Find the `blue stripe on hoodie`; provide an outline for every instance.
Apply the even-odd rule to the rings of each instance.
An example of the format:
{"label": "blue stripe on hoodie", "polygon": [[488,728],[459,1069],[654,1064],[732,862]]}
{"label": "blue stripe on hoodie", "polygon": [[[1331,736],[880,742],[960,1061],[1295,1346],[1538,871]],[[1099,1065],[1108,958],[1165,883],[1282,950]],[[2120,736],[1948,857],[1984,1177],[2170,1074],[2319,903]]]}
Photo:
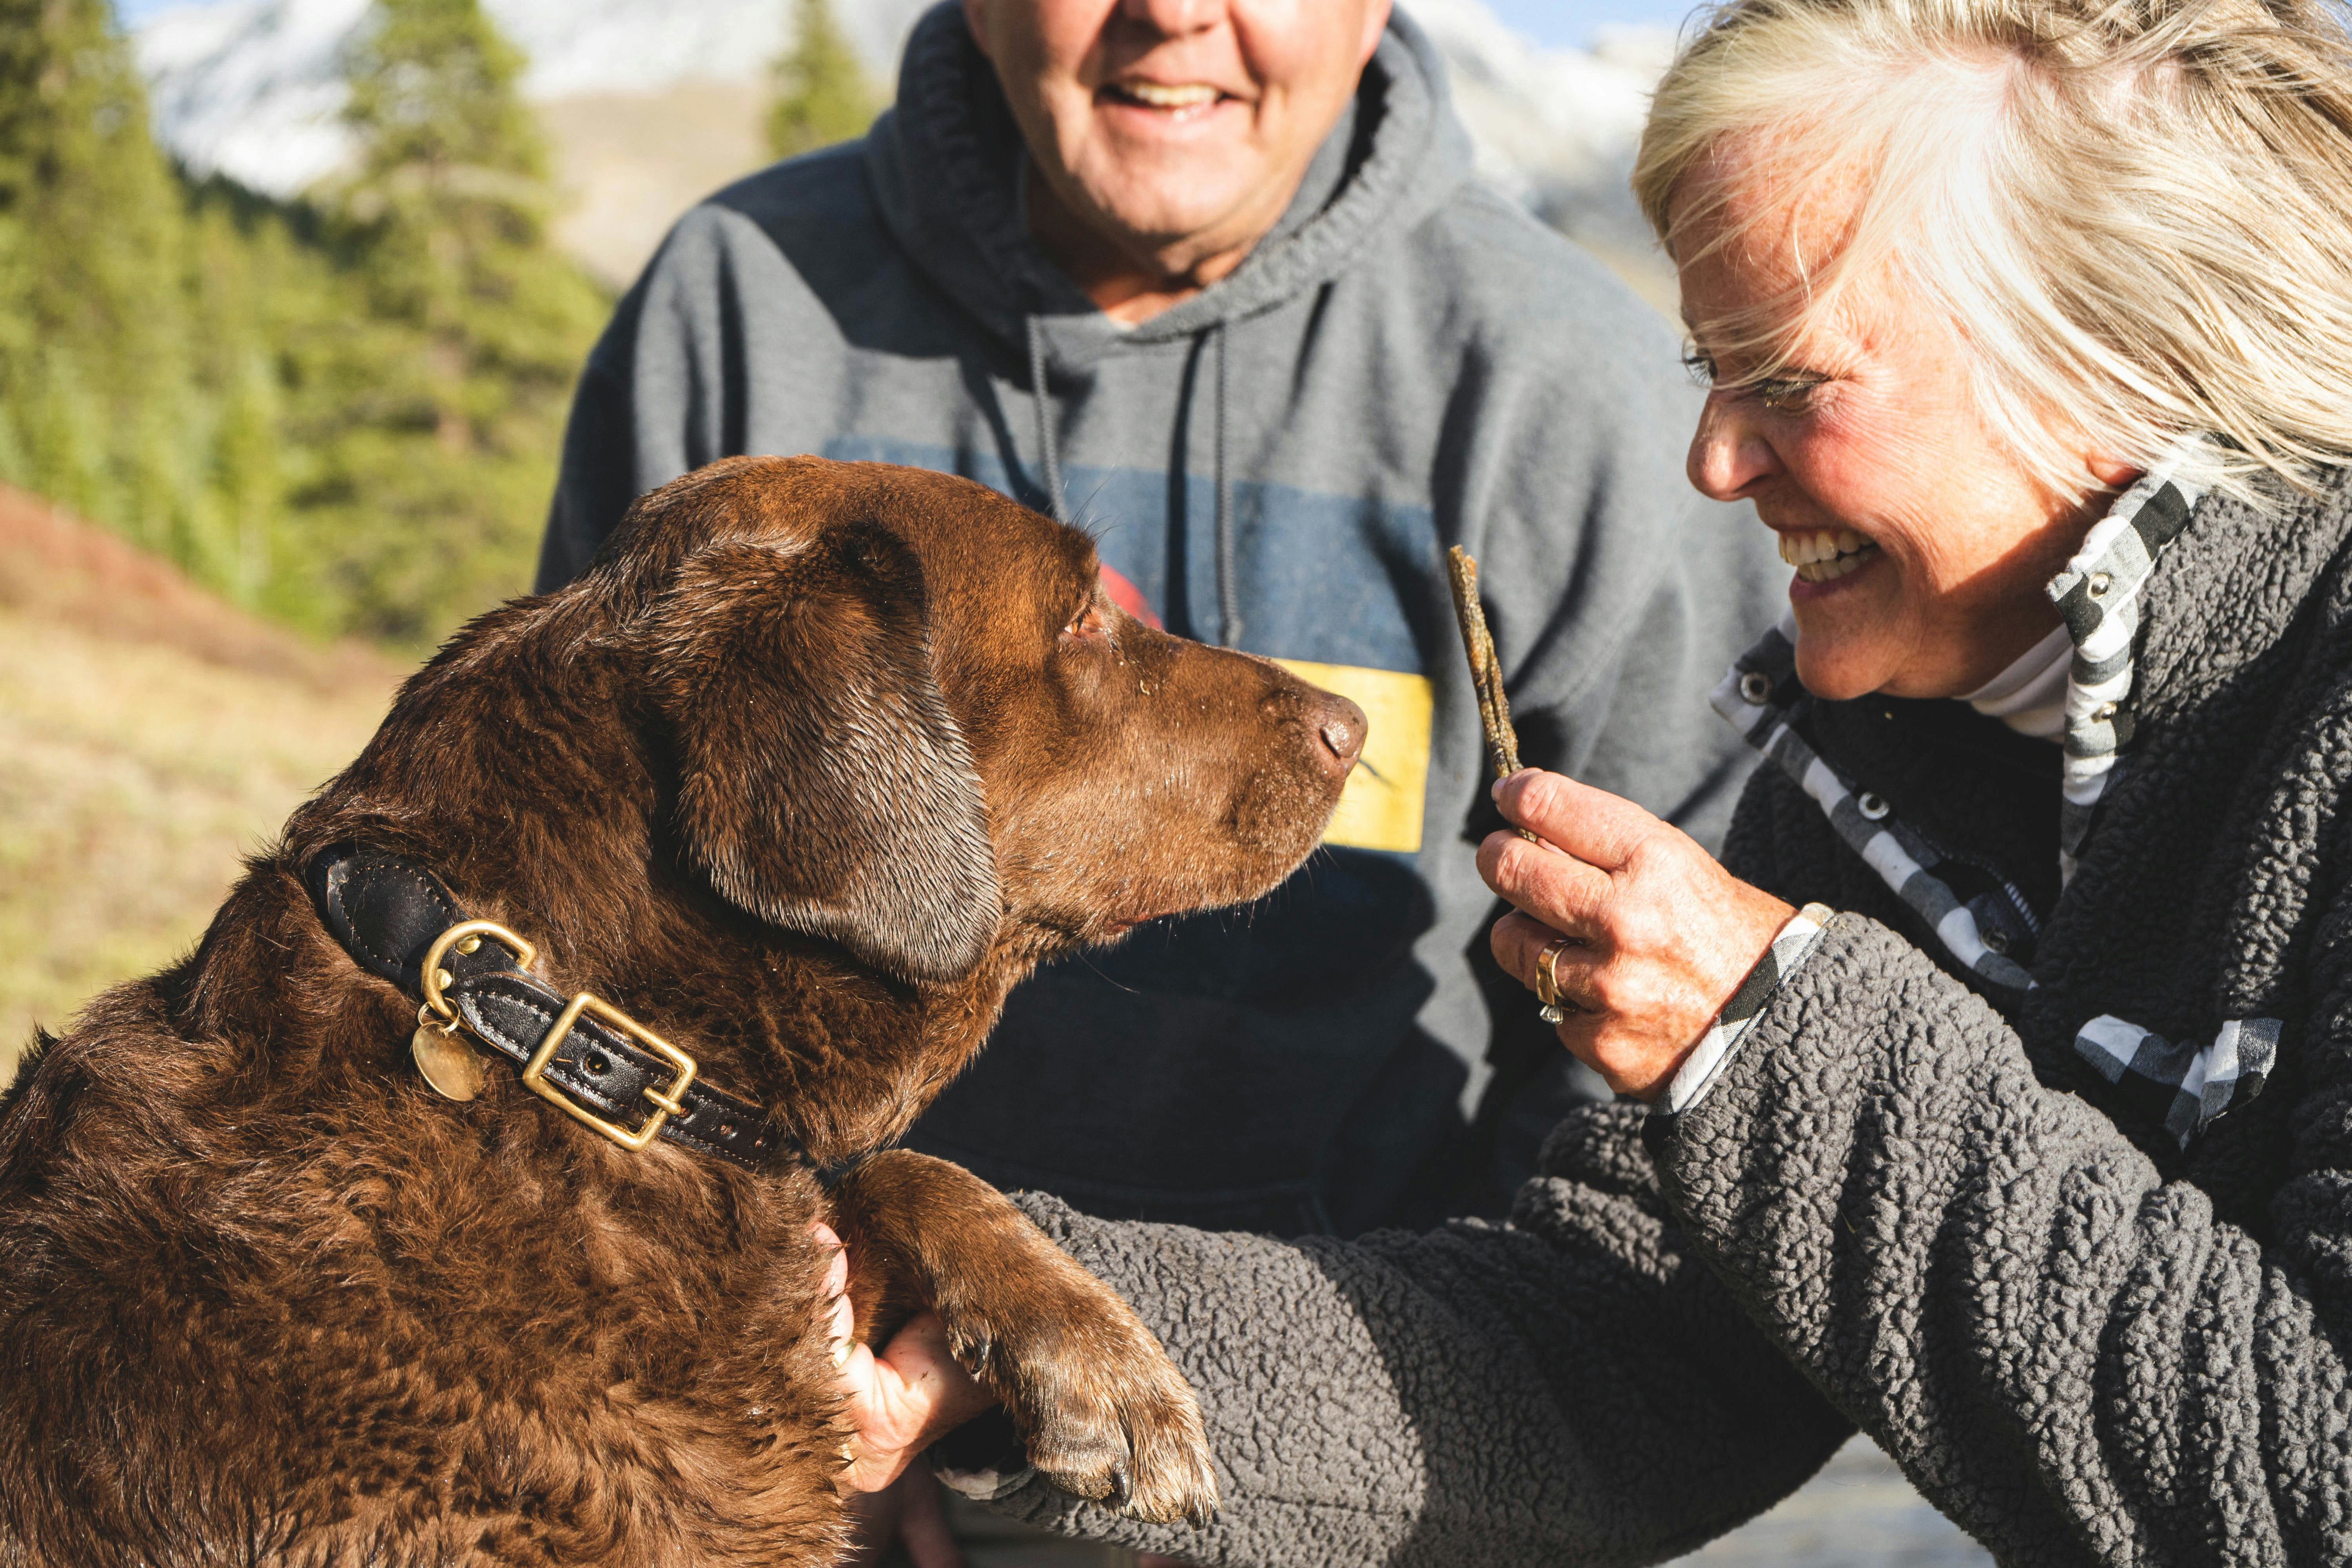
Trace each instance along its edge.
{"label": "blue stripe on hoodie", "polygon": [[[1423,587],[1438,581],[1442,553],[1432,508],[1354,499],[1276,484],[1238,482],[1231,487],[1241,569],[1255,633],[1244,645],[1277,657],[1425,675],[1459,652],[1453,623],[1430,620],[1426,593],[1399,595],[1397,579]],[[1219,641],[1212,498],[1198,481],[1171,507],[1166,473],[1079,465],[1063,476],[1074,521],[1094,535],[1100,558],[1135,584],[1171,631],[1201,640]],[[872,460],[961,474],[1004,494],[1039,504],[992,455],[864,436],[845,436],[825,442],[819,455],[845,460]]]}

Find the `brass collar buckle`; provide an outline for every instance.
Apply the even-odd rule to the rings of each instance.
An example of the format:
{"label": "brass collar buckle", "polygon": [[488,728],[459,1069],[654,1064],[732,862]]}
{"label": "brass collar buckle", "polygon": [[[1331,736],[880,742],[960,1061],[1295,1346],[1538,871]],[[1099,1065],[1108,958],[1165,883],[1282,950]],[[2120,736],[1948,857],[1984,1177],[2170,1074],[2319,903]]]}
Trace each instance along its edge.
{"label": "brass collar buckle", "polygon": [[[521,1082],[534,1094],[625,1149],[642,1152],[656,1138],[671,1116],[687,1113],[681,1099],[698,1077],[697,1060],[606,1002],[584,991],[572,996],[521,1069]],[[675,1068],[675,1075],[662,1089],[646,1086],[641,1092],[652,1108],[635,1130],[598,1115],[575,1102],[560,1086],[547,1079],[545,1070],[584,1013],[642,1046]],[[473,1033],[443,993],[455,981],[443,963],[452,950],[471,954],[486,935],[509,949],[525,970],[536,960],[533,944],[495,921],[470,919],[448,927],[430,946],[420,968],[425,1009],[437,1018],[443,1034],[464,1025]]]}

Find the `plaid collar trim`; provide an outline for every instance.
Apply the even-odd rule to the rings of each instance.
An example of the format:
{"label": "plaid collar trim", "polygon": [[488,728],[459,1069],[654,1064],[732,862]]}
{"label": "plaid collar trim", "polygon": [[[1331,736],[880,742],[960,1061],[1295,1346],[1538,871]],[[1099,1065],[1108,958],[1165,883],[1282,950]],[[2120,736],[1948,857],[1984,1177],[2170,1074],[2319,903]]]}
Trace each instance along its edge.
{"label": "plaid collar trim", "polygon": [[2066,696],[2060,850],[2061,879],[2070,882],[2105,802],[2123,774],[2125,755],[2134,731],[2135,643],[2141,620],[2141,594],[2157,563],[2184,530],[2208,487],[2184,475],[2206,448],[2206,437],[2197,436],[2179,444],[2120,496],[2088,533],[2080,551],[2046,589],[2076,647]]}
{"label": "plaid collar trim", "polygon": [[1834,918],[1834,912],[1822,904],[1808,904],[1784,926],[1673,1078],[1664,1097],[1664,1110],[1674,1115],[1686,1110],[1705,1095],[1777,992],[1782,980],[1799,968],[1818,946],[1822,931]]}
{"label": "plaid collar trim", "polygon": [[[2187,476],[2206,444],[2202,436],[2180,443],[2117,499],[2048,590],[2075,645],[2067,693],[2060,854],[2062,877],[2071,881],[2081,853],[2125,769],[2134,729],[2133,689],[2142,590],[2209,488]],[[1736,662],[1710,698],[1716,711],[1814,798],[1839,836],[1936,933],[1957,961],[1986,981],[2016,992],[2034,988],[2029,973],[2007,955],[2010,917],[1989,895],[1963,903],[1939,873],[1944,854],[1896,817],[1879,795],[1857,788],[1818,755],[1790,717],[1802,690],[1795,673],[1793,615],[1789,615]],[[2210,1044],[2171,1040],[2114,1015],[2101,1015],[2078,1028],[2073,1049],[2135,1112],[2161,1126],[2184,1150],[2220,1116],[2260,1095],[2274,1068],[2284,1026],[2277,1018],[2225,1020]],[[1817,936],[1810,935],[1779,973],[1802,961]]]}
{"label": "plaid collar trim", "polygon": [[1710,696],[1713,708],[1812,797],[1839,836],[1936,933],[1957,961],[1993,985],[2021,992],[2034,984],[2022,964],[2008,954],[2035,935],[1995,892],[1963,900],[1948,879],[1946,853],[1899,818],[1882,796],[1856,786],[1818,755],[1790,713],[1802,689],[1795,677],[1795,624],[1790,614],[1739,658]]}

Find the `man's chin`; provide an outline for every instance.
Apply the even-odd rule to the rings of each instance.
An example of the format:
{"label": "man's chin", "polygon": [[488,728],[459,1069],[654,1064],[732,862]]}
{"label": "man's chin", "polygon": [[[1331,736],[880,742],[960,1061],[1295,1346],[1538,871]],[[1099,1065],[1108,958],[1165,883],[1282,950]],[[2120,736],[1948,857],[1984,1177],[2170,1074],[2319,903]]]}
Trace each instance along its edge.
{"label": "man's chin", "polygon": [[[1232,167],[1207,156],[1136,160],[1155,164],[1143,178],[1136,178],[1131,166],[1118,171],[1121,177],[1111,181],[1080,177],[1079,183],[1092,209],[1091,225],[1132,255],[1165,258],[1172,252],[1193,248],[1204,256],[1221,249],[1218,236],[1248,226],[1239,222],[1240,191],[1228,192]],[[1216,178],[1215,185],[1193,176],[1205,172]]]}

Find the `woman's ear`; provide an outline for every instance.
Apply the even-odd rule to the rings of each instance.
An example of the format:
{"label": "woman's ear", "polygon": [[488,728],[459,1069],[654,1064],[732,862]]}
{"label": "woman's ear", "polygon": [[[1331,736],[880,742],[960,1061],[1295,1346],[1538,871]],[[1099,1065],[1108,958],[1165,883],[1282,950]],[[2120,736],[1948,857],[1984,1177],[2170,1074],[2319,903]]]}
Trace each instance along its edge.
{"label": "woman's ear", "polygon": [[679,768],[677,817],[688,857],[722,897],[771,924],[839,942],[864,963],[914,983],[945,983],[971,973],[992,942],[1003,913],[983,802],[969,748],[932,676],[925,591],[919,562],[903,542],[877,525],[836,526],[795,547],[719,544],[691,557],[648,616],[640,642],[647,679],[675,733]]}

